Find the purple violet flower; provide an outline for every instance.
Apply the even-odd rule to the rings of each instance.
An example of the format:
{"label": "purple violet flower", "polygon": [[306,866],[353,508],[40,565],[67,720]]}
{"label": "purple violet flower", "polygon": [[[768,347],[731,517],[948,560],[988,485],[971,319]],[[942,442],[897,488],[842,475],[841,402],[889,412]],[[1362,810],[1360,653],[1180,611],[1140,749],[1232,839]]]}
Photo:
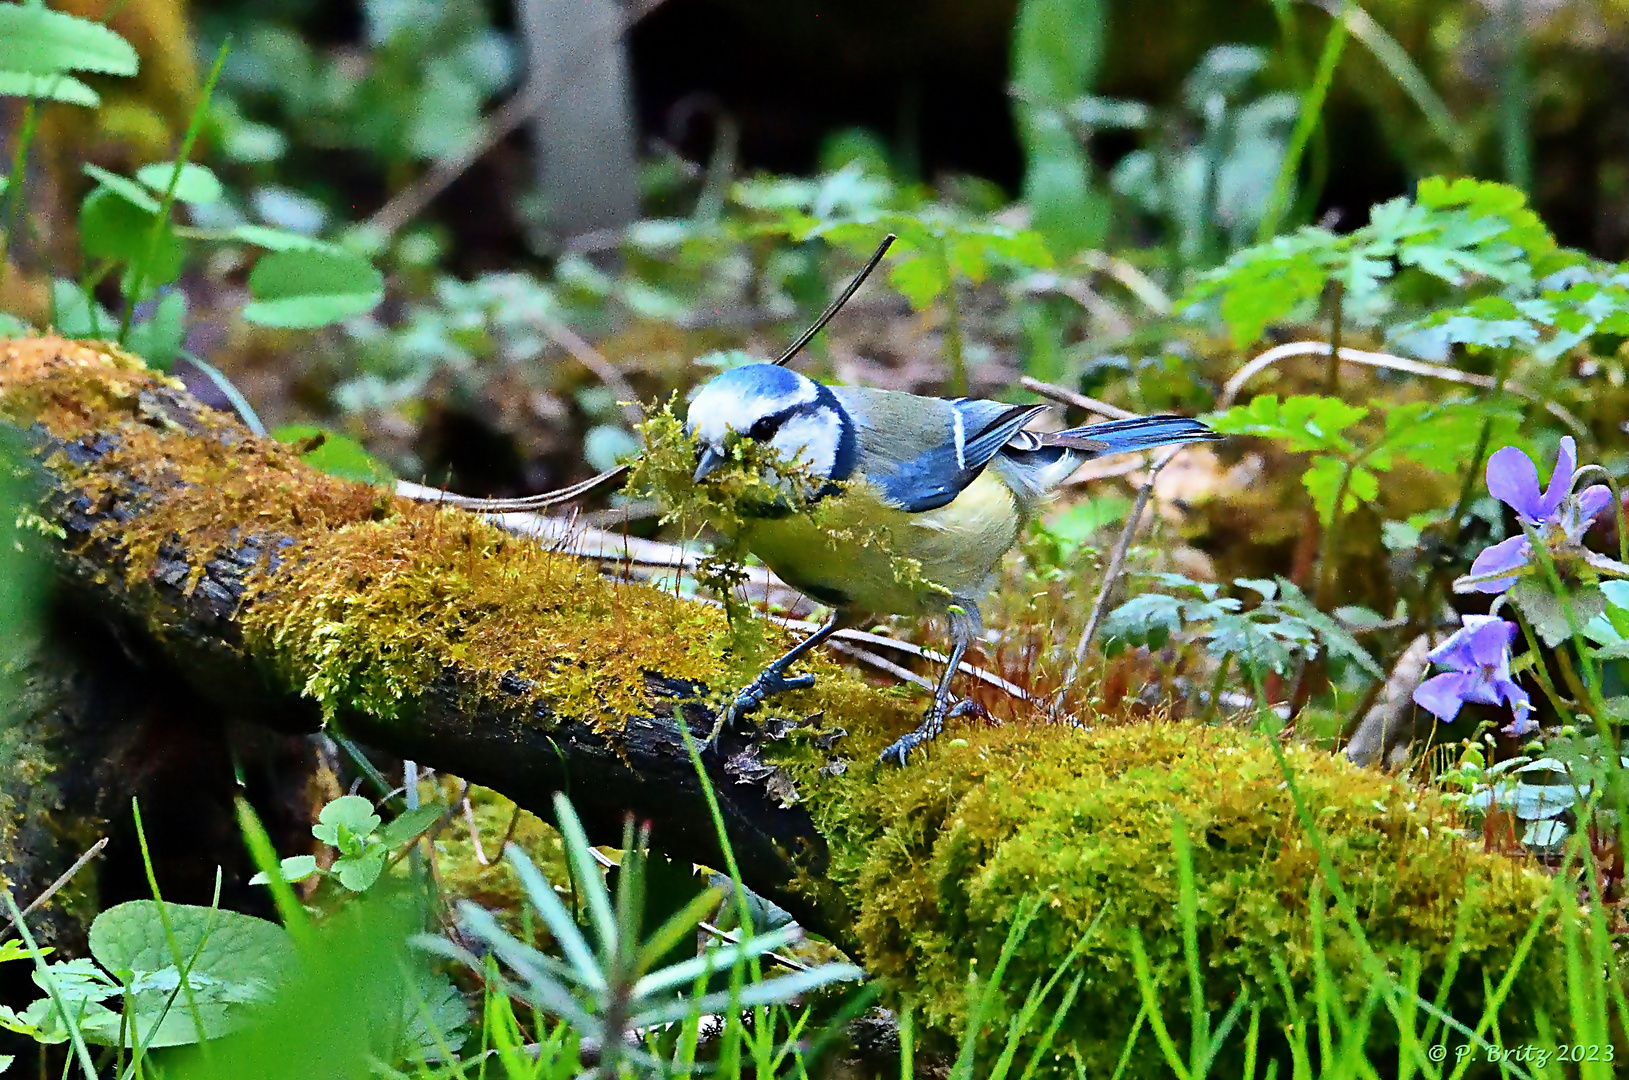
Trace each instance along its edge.
{"label": "purple violet flower", "polygon": [[[1565,554],[1567,549],[1581,549],[1583,535],[1613,500],[1609,487],[1595,484],[1574,496],[1571,491],[1572,478],[1577,466],[1576,441],[1570,436],[1562,437],[1557,462],[1547,489],[1540,490],[1536,465],[1524,452],[1514,447],[1501,448],[1490,457],[1486,472],[1488,491],[1518,513],[1524,524],[1534,529],[1553,554]],[[1527,567],[1534,553],[1526,535],[1517,535],[1486,549],[1475,559],[1469,575],[1473,578]],[[1476,582],[1468,588],[1481,593],[1502,593],[1516,583],[1516,575]]]}
{"label": "purple violet flower", "polygon": [[1452,722],[1467,701],[1493,705],[1508,703],[1514,715],[1514,721],[1502,729],[1508,734],[1521,735],[1536,729],[1538,725],[1531,717],[1532,707],[1529,694],[1511,679],[1509,649],[1517,630],[1515,624],[1491,615],[1464,615],[1462,627],[1429,654],[1429,661],[1451,670],[1424,681],[1412,694],[1414,702],[1445,722]]}

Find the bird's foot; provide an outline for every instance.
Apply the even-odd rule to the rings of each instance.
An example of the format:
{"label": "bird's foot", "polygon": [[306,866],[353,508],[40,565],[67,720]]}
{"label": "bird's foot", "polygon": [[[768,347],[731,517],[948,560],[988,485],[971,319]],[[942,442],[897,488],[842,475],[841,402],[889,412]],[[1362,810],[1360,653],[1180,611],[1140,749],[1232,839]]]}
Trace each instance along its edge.
{"label": "bird's foot", "polygon": [[936,702],[917,729],[903,736],[885,749],[879,757],[879,763],[890,763],[904,768],[911,751],[937,737],[943,729],[945,720],[983,713],[983,707],[971,700],[964,700],[951,705],[948,699],[941,702]]}
{"label": "bird's foot", "polygon": [[713,728],[703,745],[703,749],[713,746],[722,730],[728,726],[733,726],[738,719],[757,710],[767,698],[794,690],[807,689],[815,684],[815,676],[811,674],[789,676],[779,669],[771,667],[761,672],[750,684],[739,692],[733,702],[720,712]]}

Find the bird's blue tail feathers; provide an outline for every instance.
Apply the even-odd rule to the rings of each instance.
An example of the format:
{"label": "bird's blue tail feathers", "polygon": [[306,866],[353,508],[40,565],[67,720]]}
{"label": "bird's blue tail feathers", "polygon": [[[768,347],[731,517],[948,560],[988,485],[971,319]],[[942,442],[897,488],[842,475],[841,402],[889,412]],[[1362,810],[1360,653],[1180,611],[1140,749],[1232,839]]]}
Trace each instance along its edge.
{"label": "bird's blue tail feathers", "polygon": [[1073,446],[1100,455],[1147,450],[1166,445],[1215,440],[1222,437],[1201,422],[1187,417],[1163,415],[1117,420],[1074,428],[1046,437],[1048,444]]}

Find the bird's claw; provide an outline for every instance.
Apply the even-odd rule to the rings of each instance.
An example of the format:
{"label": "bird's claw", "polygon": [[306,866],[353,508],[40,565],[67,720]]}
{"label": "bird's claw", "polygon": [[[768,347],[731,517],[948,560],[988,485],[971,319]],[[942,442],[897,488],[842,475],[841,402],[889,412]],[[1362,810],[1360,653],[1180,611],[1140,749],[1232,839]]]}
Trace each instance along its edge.
{"label": "bird's claw", "polygon": [[946,700],[931,707],[921,725],[897,740],[881,753],[878,763],[890,763],[904,768],[911,751],[937,737],[943,729],[946,720],[983,712],[982,706],[971,700],[964,700],[952,705]]}
{"label": "bird's claw", "polygon": [[711,733],[702,745],[702,749],[708,749],[715,745],[719,735],[725,727],[733,726],[738,719],[757,710],[767,698],[783,693],[813,687],[816,677],[810,673],[790,676],[772,668],[765,670],[748,685],[739,692],[733,702],[720,712]]}

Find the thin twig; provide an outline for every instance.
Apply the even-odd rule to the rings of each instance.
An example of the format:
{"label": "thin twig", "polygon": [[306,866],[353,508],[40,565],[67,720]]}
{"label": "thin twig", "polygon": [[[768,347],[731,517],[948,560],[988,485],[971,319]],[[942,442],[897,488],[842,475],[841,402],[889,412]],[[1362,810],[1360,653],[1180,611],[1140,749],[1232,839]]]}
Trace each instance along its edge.
{"label": "thin twig", "polygon": [[544,333],[563,348],[584,367],[617,395],[630,424],[637,425],[644,420],[638,394],[619,369],[608,359],[567,325],[541,316],[537,321]]}
{"label": "thin twig", "polygon": [[1076,647],[1071,665],[1060,689],[1057,700],[1073,685],[1083,664],[1087,651],[1103,620],[1115,584],[1122,571],[1128,552],[1144,511],[1152,496],[1158,475],[1182,450],[1183,446],[1177,446],[1160,456],[1150,469],[1148,477],[1139,489],[1112,556],[1089,620]]}
{"label": "thin twig", "polygon": [[467,796],[462,801],[462,808],[469,832],[473,850],[477,862],[483,866],[491,866],[490,860],[485,854],[479,838],[479,833],[472,806]]}
{"label": "thin twig", "polygon": [[935,690],[936,686],[932,681],[886,659],[868,650],[836,640],[829,640],[826,645],[832,650],[874,667],[895,677],[929,691]]}
{"label": "thin twig", "polygon": [[[110,840],[105,837],[99,840],[73,863],[70,868],[49,885],[42,894],[21,911],[21,917],[25,918],[34,912],[47,902],[76,876],[78,872],[103,850]],[[13,917],[0,930],[0,940],[4,940],[17,925],[18,919]]]}
{"label": "thin twig", "polygon": [[[705,932],[719,939],[731,944],[739,944],[739,936],[731,932],[725,931],[706,921],[702,921],[697,925]],[[807,966],[796,960],[778,953],[771,952],[763,954],[781,966],[793,971],[806,972],[810,970]]]}
{"label": "thin twig", "polygon": [[488,513],[502,513],[531,511],[579,499],[599,487],[619,480],[627,474],[629,466],[620,465],[588,479],[561,489],[536,495],[507,499],[467,497],[407,481],[398,481],[395,490],[397,495],[411,500]]}
{"label": "thin twig", "polygon": [[1151,312],[1162,316],[1170,314],[1173,306],[1171,300],[1157,284],[1139,269],[1125,260],[1099,251],[1085,251],[1076,256],[1075,261],[1097,272],[1102,273],[1116,280],[1143,303]]}
{"label": "thin twig", "polygon": [[[477,135],[452,157],[436,162],[429,171],[394,196],[364,224],[364,228],[388,237],[421,213],[477,161],[529,120],[568,87],[569,83],[559,75],[570,73],[556,70],[554,79],[531,76],[519,90],[492,114]],[[662,4],[665,0],[643,0],[623,16],[617,34],[619,38]],[[565,50],[564,59],[581,63],[593,40],[586,33]]]}
{"label": "thin twig", "polygon": [[[904,640],[852,629],[840,629],[833,635],[832,644],[842,640],[865,643],[901,651],[933,663],[948,663],[948,656]],[[1025,690],[993,673],[965,661],[958,665],[958,671],[994,687],[1021,701],[1030,700]],[[815,631],[820,624],[803,620],[785,619],[778,621],[787,628],[807,634]],[[934,685],[910,674],[909,680],[932,689]]]}
{"label": "thin twig", "polygon": [[[1497,389],[1498,381],[1494,378],[1431,363],[1403,358],[1398,356],[1343,347],[1338,354],[1341,360],[1356,364],[1393,370],[1486,389]],[[1292,342],[1269,349],[1239,369],[1225,384],[1218,399],[1218,408],[1225,409],[1231,405],[1244,385],[1257,374],[1281,360],[1299,356],[1329,356],[1330,344],[1322,342]],[[1518,383],[1506,381],[1503,388],[1514,394],[1541,405],[1581,438],[1590,438],[1587,427],[1566,409]]]}
{"label": "thin twig", "polygon": [[1070,405],[1110,419],[1130,419],[1136,417],[1135,413],[1066,388],[1025,376],[1021,380],[1021,384],[1025,389],[1064,404]]}

